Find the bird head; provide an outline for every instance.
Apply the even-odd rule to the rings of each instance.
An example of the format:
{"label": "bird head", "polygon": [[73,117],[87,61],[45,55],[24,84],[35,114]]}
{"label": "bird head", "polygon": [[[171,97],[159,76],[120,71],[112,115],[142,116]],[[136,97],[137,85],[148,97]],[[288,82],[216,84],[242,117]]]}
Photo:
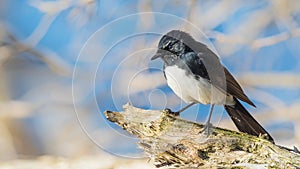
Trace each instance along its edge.
{"label": "bird head", "polygon": [[192,37],[188,34],[184,32],[177,30],[173,30],[162,36],[162,37],[159,42],[158,47],[158,49],[156,53],[151,59],[152,60],[159,58],[160,58],[166,62],[173,62],[180,58],[182,54],[191,50],[189,46],[186,44],[188,44],[194,41]]}

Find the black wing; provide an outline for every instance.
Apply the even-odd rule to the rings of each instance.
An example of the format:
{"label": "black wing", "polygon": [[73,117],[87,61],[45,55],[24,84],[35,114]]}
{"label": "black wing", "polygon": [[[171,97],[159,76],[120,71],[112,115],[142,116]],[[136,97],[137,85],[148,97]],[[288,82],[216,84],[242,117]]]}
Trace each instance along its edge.
{"label": "black wing", "polygon": [[[193,73],[203,78],[205,78],[216,87],[227,94],[231,95],[255,107],[254,103],[248,98],[239,84],[236,80],[226,68],[222,66],[222,65],[219,59],[215,53],[213,52],[203,44],[202,43],[198,43],[195,53],[197,53],[197,57],[192,59],[194,59],[194,62],[190,62],[196,65],[191,66],[189,64],[189,67]],[[194,66],[197,65],[199,66]]]}

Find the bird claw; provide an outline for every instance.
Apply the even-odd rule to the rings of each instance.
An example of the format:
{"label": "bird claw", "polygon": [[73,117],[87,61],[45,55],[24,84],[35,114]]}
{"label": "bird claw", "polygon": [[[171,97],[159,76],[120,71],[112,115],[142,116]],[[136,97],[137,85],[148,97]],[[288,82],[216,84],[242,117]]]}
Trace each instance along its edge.
{"label": "bird claw", "polygon": [[167,108],[163,110],[168,114],[175,116],[180,116],[180,113],[178,112],[173,112],[171,109]]}
{"label": "bird claw", "polygon": [[213,125],[210,123],[206,123],[206,124],[203,129],[200,133],[202,133],[206,135],[208,138],[209,136],[212,132]]}

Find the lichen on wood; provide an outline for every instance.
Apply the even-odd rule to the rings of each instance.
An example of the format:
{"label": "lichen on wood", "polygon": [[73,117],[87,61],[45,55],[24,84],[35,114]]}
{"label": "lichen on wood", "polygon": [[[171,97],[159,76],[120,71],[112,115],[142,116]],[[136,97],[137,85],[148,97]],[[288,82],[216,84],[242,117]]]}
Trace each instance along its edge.
{"label": "lichen on wood", "polygon": [[242,133],[220,128],[214,128],[209,136],[203,132],[204,125],[182,119],[169,113],[168,111],[152,110],[146,110],[134,107],[129,104],[125,104],[123,112],[117,112],[107,111],[104,113],[108,120],[117,124],[140,139],[138,146],[145,151],[153,161],[156,167],[202,168],[247,168],[255,166],[261,168],[300,168],[300,155],[292,150],[276,145],[266,140],[262,137],[257,137]]}

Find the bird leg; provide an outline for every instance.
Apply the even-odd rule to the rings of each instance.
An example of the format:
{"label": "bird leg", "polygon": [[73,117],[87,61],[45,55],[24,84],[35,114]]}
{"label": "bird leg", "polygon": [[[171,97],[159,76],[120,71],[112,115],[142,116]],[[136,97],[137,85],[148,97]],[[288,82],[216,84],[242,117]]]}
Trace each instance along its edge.
{"label": "bird leg", "polygon": [[193,102],[189,104],[183,108],[176,112],[174,112],[167,108],[164,110],[170,114],[177,116],[179,116],[181,112],[185,111],[187,109],[196,103],[194,102]]}
{"label": "bird leg", "polygon": [[209,116],[206,122],[204,129],[201,131],[204,132],[207,134],[207,138],[210,134],[210,128],[212,125],[210,122],[212,114],[214,108],[214,104],[212,104],[209,112]]}
{"label": "bird leg", "polygon": [[179,113],[179,114],[184,111],[196,103],[194,102],[193,102],[189,104],[177,112]]}

